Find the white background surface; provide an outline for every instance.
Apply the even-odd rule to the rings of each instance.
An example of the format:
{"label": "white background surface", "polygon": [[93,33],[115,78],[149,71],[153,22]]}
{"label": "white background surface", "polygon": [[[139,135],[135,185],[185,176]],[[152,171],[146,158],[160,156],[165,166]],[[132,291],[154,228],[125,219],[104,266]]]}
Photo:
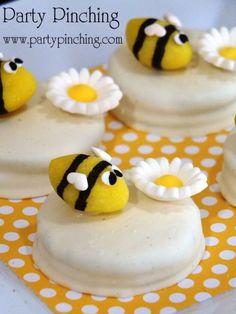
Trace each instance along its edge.
{"label": "white background surface", "polygon": [[[137,16],[147,16],[160,17],[167,11],[172,12],[180,17],[185,27],[192,28],[208,29],[213,26],[219,26],[223,25],[230,26],[236,25],[236,0],[148,0],[150,1],[126,0],[113,1],[105,0],[102,1],[74,0],[67,1],[63,0],[42,0],[38,1],[30,0],[20,0],[13,3],[9,3],[3,6],[11,6],[20,11],[26,12],[32,9],[49,12],[53,6],[69,7],[73,10],[78,11],[85,11],[90,5],[95,9],[98,7],[109,12],[118,11],[119,15],[120,27],[116,30],[111,30],[108,25],[98,24],[88,24],[82,25],[70,24],[53,24],[49,21],[37,30],[33,23],[25,24],[10,23],[6,24],[2,24],[2,10],[0,6],[0,47],[6,57],[18,56],[24,59],[27,67],[33,71],[39,79],[46,79],[57,72],[73,66],[79,69],[83,66],[91,66],[99,64],[106,63],[115,46],[104,46],[99,49],[96,49],[90,46],[64,46],[59,49],[40,46],[31,49],[23,45],[3,45],[2,36],[44,36],[48,34],[52,36],[60,36],[66,33],[71,36],[76,36],[81,32],[89,35],[112,36],[123,36],[126,23],[129,18]],[[26,286],[21,282],[0,262],[0,314],[45,314],[50,313],[46,306],[40,302]],[[227,294],[205,302],[199,306],[195,306],[191,309],[184,310],[184,313],[203,314],[215,314],[222,313],[229,314],[236,313],[236,293],[233,291]]]}

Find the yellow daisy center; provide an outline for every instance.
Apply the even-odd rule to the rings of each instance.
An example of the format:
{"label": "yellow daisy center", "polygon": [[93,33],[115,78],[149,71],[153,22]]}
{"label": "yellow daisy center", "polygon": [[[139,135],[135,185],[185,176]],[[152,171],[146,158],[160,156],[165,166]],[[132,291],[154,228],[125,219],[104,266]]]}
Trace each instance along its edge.
{"label": "yellow daisy center", "polygon": [[224,47],[219,49],[219,54],[223,57],[227,59],[236,60],[236,47],[230,46],[226,47]]}
{"label": "yellow daisy center", "polygon": [[68,93],[69,97],[78,102],[92,102],[96,100],[97,98],[97,93],[95,89],[87,84],[79,84],[73,86],[68,89]]}
{"label": "yellow daisy center", "polygon": [[168,188],[175,187],[183,187],[184,185],[182,181],[176,176],[172,175],[164,175],[154,180],[154,182],[156,185],[160,185],[164,186]]}

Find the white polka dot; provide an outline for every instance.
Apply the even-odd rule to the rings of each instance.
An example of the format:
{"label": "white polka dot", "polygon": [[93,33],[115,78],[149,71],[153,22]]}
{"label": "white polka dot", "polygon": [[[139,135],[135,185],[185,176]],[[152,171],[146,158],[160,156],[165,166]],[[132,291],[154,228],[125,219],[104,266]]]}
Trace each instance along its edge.
{"label": "white polka dot", "polygon": [[112,157],[112,164],[115,165],[119,166],[122,162],[122,160],[118,157]]}
{"label": "white polka dot", "polygon": [[193,286],[194,285],[194,281],[190,279],[187,278],[178,283],[178,285],[180,288],[187,289]]}
{"label": "white polka dot", "polygon": [[15,241],[19,239],[19,234],[15,232],[8,232],[3,235],[5,236],[3,236],[5,240],[10,241]]}
{"label": "white polka dot", "polygon": [[214,193],[220,192],[220,189],[218,184],[216,183],[211,185],[210,184],[209,188],[211,192],[216,192]]}
{"label": "white polka dot", "polygon": [[32,198],[32,201],[35,203],[44,203],[47,197],[48,196],[39,196],[41,197],[36,197]]}
{"label": "white polka dot", "polygon": [[9,246],[4,244],[0,244],[0,253],[5,253],[9,251]]}
{"label": "white polka dot", "polygon": [[161,137],[155,134],[151,134],[151,133],[146,136],[147,141],[152,142],[156,142],[160,141]]}
{"label": "white polka dot", "polygon": [[206,209],[201,209],[200,212],[201,218],[207,218],[209,215],[209,211],[205,210]]}
{"label": "white polka dot", "polygon": [[236,246],[236,236],[232,236],[234,237],[231,237],[227,239],[227,243],[232,246]]}
{"label": "white polka dot", "polygon": [[226,229],[226,225],[222,223],[216,223],[212,224],[210,228],[211,228],[211,230],[217,233],[224,232]]}
{"label": "white polka dot", "polygon": [[134,157],[130,159],[129,162],[131,165],[136,166],[139,162],[143,160],[143,158],[141,157]]}
{"label": "white polka dot", "polygon": [[82,313],[87,314],[96,314],[98,312],[98,308],[96,306],[92,305],[86,305],[82,307]]}
{"label": "white polka dot", "polygon": [[202,202],[204,205],[211,206],[216,204],[217,203],[217,199],[214,197],[204,197],[202,200]]}
{"label": "white polka dot", "polygon": [[20,254],[25,255],[31,255],[32,253],[32,247],[30,246],[21,246],[18,250]]}
{"label": "white polka dot", "polygon": [[176,147],[171,145],[165,145],[167,146],[163,146],[161,149],[161,152],[165,154],[172,154],[176,151]]}
{"label": "white polka dot", "polygon": [[34,242],[36,235],[35,233],[32,233],[28,235],[28,240],[32,242]]}
{"label": "white polka dot", "polygon": [[176,313],[176,309],[172,307],[165,307],[160,310],[160,314],[171,314]]}
{"label": "white polka dot", "polygon": [[10,202],[15,203],[19,203],[23,200],[20,199],[14,198],[13,199],[9,199]]}
{"label": "white polka dot", "polygon": [[138,150],[141,154],[149,154],[153,152],[153,147],[149,145],[143,145],[139,147]]}
{"label": "white polka dot", "polygon": [[202,272],[202,267],[203,266],[199,265],[194,269],[195,270],[191,273],[195,275],[196,274],[198,274]]}
{"label": "white polka dot", "polygon": [[72,310],[72,306],[70,304],[63,302],[64,303],[59,303],[56,305],[56,309],[58,312],[65,313],[70,312]]}
{"label": "white polka dot", "polygon": [[151,310],[147,308],[143,307],[139,307],[141,308],[136,308],[136,311],[135,309],[134,314],[151,314]]}
{"label": "white polka dot", "polygon": [[174,293],[170,295],[169,300],[174,303],[179,303],[183,302],[186,298],[186,296],[182,293]]}
{"label": "white polka dot", "polygon": [[210,256],[210,252],[206,250],[203,255],[202,260],[205,260],[209,258]]}
{"label": "white polka dot", "polygon": [[120,145],[115,146],[115,151],[118,153],[123,154],[128,152],[130,148],[129,147],[129,146],[122,144]]}
{"label": "white polka dot", "polygon": [[216,246],[219,242],[218,238],[212,236],[210,237],[206,237],[205,240],[207,246]]}
{"label": "white polka dot", "polygon": [[174,143],[178,143],[183,142],[184,138],[179,136],[172,136],[174,137],[170,137],[169,140]]}
{"label": "white polka dot", "polygon": [[116,306],[112,306],[114,307],[109,308],[108,313],[111,314],[124,314],[125,312],[125,311],[122,307]]}
{"label": "white polka dot", "polygon": [[210,279],[206,279],[203,283],[203,285],[207,288],[215,288],[219,286],[220,285],[220,281],[214,278],[208,278]]}
{"label": "white polka dot", "polygon": [[196,294],[194,298],[195,298],[196,301],[201,302],[206,300],[212,297],[211,296],[209,293],[205,292],[200,292]]}
{"label": "white polka dot", "polygon": [[110,141],[114,138],[114,134],[110,132],[105,132],[103,135],[103,139],[102,137],[103,141]]}
{"label": "white polka dot", "polygon": [[225,265],[221,264],[217,264],[215,265],[211,268],[211,269],[213,273],[218,274],[222,274],[227,272],[228,271],[228,267]]}
{"label": "white polka dot", "polygon": [[130,302],[134,299],[133,298],[132,296],[128,297],[121,297],[117,299],[121,302],[127,303],[125,302]]}
{"label": "white polka dot", "polygon": [[8,265],[14,268],[20,268],[24,266],[25,264],[25,263],[22,259],[16,258],[9,260]]}
{"label": "white polka dot", "polygon": [[37,214],[38,213],[38,209],[35,207],[26,207],[23,209],[23,213],[28,216],[32,216]]}
{"label": "white polka dot", "polygon": [[24,278],[25,281],[30,282],[36,282],[40,280],[40,276],[38,274],[34,273],[26,273],[23,278]]}
{"label": "white polka dot", "polygon": [[122,128],[123,126],[123,124],[117,121],[113,121],[109,123],[109,128],[112,129],[117,130]]}
{"label": "white polka dot", "polygon": [[215,140],[219,143],[224,143],[227,137],[227,135],[223,134],[219,134],[221,135],[217,135],[215,138]]}
{"label": "white polka dot", "polygon": [[10,206],[1,206],[0,209],[0,214],[5,215],[10,215],[12,212],[13,214],[14,208]]}
{"label": "white polka dot", "polygon": [[4,223],[5,223],[3,219],[0,218],[0,226],[4,225]]}
{"label": "white polka dot", "polygon": [[149,303],[153,303],[157,302],[160,298],[159,294],[155,293],[146,293],[148,294],[144,294],[143,298],[145,302]]}
{"label": "white polka dot", "polygon": [[23,219],[18,219],[20,220],[15,220],[13,224],[15,228],[19,228],[20,229],[25,228],[29,226],[29,222],[27,220]]}
{"label": "white polka dot", "polygon": [[223,250],[225,251],[221,251],[219,255],[221,259],[226,260],[231,260],[235,258],[236,254],[234,251],[230,250]]}
{"label": "white polka dot", "polygon": [[197,143],[202,143],[206,141],[207,139],[207,137],[205,136],[195,136],[197,137],[192,137],[192,140]]}
{"label": "white polka dot", "polygon": [[126,133],[123,135],[123,139],[130,142],[133,141],[135,141],[138,137],[139,136],[135,133],[133,133],[129,132],[131,133]]}
{"label": "white polka dot", "polygon": [[236,278],[231,278],[229,281],[229,285],[234,288],[236,288]]}
{"label": "white polka dot", "polygon": [[40,290],[40,295],[46,298],[50,298],[54,297],[57,293],[54,289],[49,288],[45,288]]}
{"label": "white polka dot", "polygon": [[188,154],[193,155],[199,153],[200,149],[199,147],[195,146],[188,146],[183,150]]}
{"label": "white polka dot", "polygon": [[107,299],[105,296],[91,295],[91,298],[96,301],[103,301]]}
{"label": "white polka dot", "polygon": [[66,297],[71,300],[77,300],[81,299],[82,295],[82,294],[72,290],[71,290],[66,293]]}
{"label": "white polka dot", "polygon": [[213,146],[215,147],[210,147],[208,151],[209,151],[210,154],[215,155],[221,155],[223,150],[222,148],[218,146]]}
{"label": "white polka dot", "polygon": [[206,158],[207,159],[203,159],[201,162],[201,165],[207,168],[210,168],[215,166],[216,162],[214,159]]}
{"label": "white polka dot", "polygon": [[232,217],[233,217],[234,213],[232,210],[227,209],[223,209],[223,210],[218,211],[218,216],[223,219],[228,219]]}

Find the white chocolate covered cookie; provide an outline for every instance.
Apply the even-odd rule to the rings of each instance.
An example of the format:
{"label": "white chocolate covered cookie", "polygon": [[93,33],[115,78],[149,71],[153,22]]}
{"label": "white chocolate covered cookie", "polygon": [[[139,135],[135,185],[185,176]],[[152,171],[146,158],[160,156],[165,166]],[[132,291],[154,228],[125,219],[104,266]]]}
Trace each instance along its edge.
{"label": "white chocolate covered cookie", "polygon": [[120,106],[113,111],[118,118],[129,126],[141,130],[158,133],[163,136],[194,136],[203,135],[216,132],[222,129],[233,125],[234,117],[236,110],[236,77],[235,73],[219,69],[204,61],[196,52],[196,46],[201,34],[197,32],[189,32],[188,36],[195,52],[194,57],[188,68],[184,70],[170,71],[159,71],[147,68],[139,63],[130,52],[126,46],[122,46],[113,54],[109,63],[109,72],[120,87],[124,95]]}

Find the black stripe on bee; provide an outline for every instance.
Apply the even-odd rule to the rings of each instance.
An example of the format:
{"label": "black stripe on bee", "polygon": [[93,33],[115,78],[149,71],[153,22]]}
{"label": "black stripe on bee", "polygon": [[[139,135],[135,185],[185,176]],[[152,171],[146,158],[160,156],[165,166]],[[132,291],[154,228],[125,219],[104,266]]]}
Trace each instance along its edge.
{"label": "black stripe on bee", "polygon": [[79,154],[79,155],[75,157],[75,158],[64,174],[62,179],[57,188],[57,192],[60,197],[63,198],[63,195],[64,191],[69,184],[68,180],[67,182],[67,177],[69,173],[74,172],[76,172],[76,170],[81,163],[90,156],[83,154]]}
{"label": "black stripe on bee", "polygon": [[138,59],[138,54],[142,47],[144,43],[146,37],[145,30],[146,27],[156,22],[157,20],[158,19],[150,18],[146,20],[145,20],[140,27],[138,33],[137,37],[133,46],[133,52],[134,56]]}
{"label": "black stripe on bee", "polygon": [[152,60],[152,64],[153,68],[161,69],[162,68],[161,65],[162,60],[165,53],[165,48],[171,35],[177,30],[175,26],[173,25],[168,25],[165,27],[166,31],[166,35],[158,39],[153,56]]}
{"label": "black stripe on bee", "polygon": [[102,160],[92,169],[88,175],[87,179],[88,181],[88,189],[84,191],[80,191],[79,195],[75,203],[75,209],[82,210],[80,211],[85,211],[87,204],[87,200],[100,174],[109,166],[111,166],[111,164],[109,162]]}
{"label": "black stripe on bee", "polygon": [[[1,75],[0,73],[0,115],[3,114],[7,113],[7,111],[4,106],[3,93],[3,87]],[[0,63],[0,69],[1,71],[2,64],[1,60]]]}

